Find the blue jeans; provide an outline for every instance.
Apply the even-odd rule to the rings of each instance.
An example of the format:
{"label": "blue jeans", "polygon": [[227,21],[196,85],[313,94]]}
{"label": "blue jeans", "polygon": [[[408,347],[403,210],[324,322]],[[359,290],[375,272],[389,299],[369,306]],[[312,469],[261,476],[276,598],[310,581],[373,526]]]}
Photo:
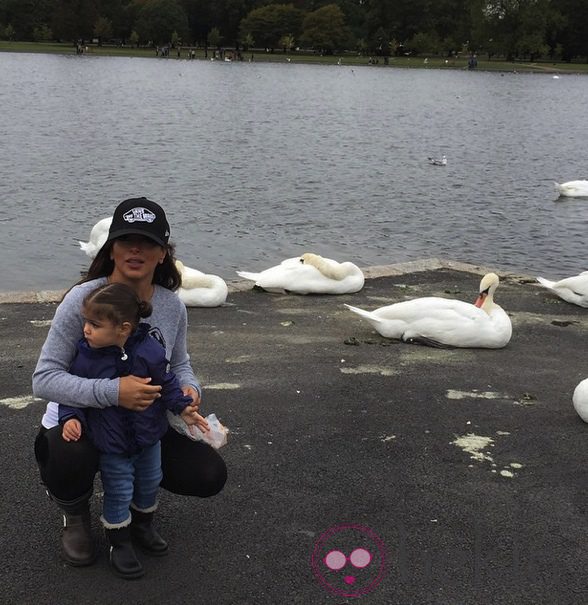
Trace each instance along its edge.
{"label": "blue jeans", "polygon": [[153,445],[143,449],[140,453],[129,456],[118,454],[100,454],[100,465],[101,477],[104,489],[103,518],[109,524],[119,524],[128,520],[130,515],[130,506],[132,502],[134,507],[141,510],[153,509],[156,505],[158,488],[162,478],[161,463],[161,446],[159,441]]}

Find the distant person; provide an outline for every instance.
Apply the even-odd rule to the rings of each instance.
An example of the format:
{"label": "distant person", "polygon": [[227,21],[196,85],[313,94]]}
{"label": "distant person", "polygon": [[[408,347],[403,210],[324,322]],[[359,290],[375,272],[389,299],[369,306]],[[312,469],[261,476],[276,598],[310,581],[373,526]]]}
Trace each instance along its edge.
{"label": "distant person", "polygon": [[[135,412],[147,410],[161,395],[162,386],[151,383],[151,379],[132,375],[97,379],[77,377],[69,373],[83,330],[82,302],[89,292],[108,283],[122,283],[131,287],[140,299],[151,304],[151,335],[160,341],[170,362],[170,369],[178,378],[183,393],[192,399],[192,411],[198,412],[201,399],[200,386],[191,367],[186,345],[187,327],[187,310],[174,291],[181,285],[181,277],[174,263],[174,246],[169,243],[170,229],[165,213],[159,205],[145,198],[132,198],[121,202],[115,209],[107,240],[94,259],[85,277],[66,293],[54,316],[33,375],[33,393],[49,401],[35,444],[35,454],[42,479],[50,496],[63,511],[62,553],[66,562],[75,566],[90,565],[96,557],[91,533],[90,504],[98,461],[98,451],[84,432],[77,441],[65,442],[58,421],[58,403],[82,409],[107,409],[112,407]],[[223,488],[227,474],[225,463],[216,450],[204,442],[191,440],[170,428],[161,440],[162,474],[161,487],[177,494],[205,497],[215,495]]]}
{"label": "distant person", "polygon": [[132,375],[152,378],[151,384],[161,385],[160,397],[144,411],[132,411],[116,406],[80,409],[59,404],[59,422],[63,426],[62,435],[66,442],[78,441],[85,431],[100,453],[99,465],[104,491],[102,520],[110,546],[110,562],[117,575],[126,578],[141,577],[145,572],[134,551],[130,536],[147,552],[156,556],[167,555],[168,545],[153,527],[152,522],[157,505],[157,494],[162,477],[160,440],[168,430],[166,410],[181,416],[186,424],[199,426],[203,432],[209,429],[206,420],[193,409],[191,397],[184,395],[176,377],[169,369],[163,345],[150,335],[151,325],[139,321],[152,313],[151,303],[141,300],[132,288],[122,283],[114,283],[101,286],[87,294],[82,303],[85,336],[78,343],[77,352],[69,372],[84,378],[101,379]]}

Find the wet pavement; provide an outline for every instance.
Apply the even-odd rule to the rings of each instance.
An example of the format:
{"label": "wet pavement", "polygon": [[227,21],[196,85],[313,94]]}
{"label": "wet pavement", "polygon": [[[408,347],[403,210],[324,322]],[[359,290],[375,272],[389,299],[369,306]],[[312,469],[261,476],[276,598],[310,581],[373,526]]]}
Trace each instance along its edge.
{"label": "wet pavement", "polygon": [[[54,293],[4,295],[0,302],[1,367],[0,407],[3,496],[0,503],[2,570],[0,577],[0,603],[120,603],[283,604],[360,603],[412,605],[579,604],[588,602],[584,570],[588,567],[585,491],[588,465],[588,428],[575,413],[570,400],[576,384],[588,375],[584,354],[588,330],[588,310],[563,302],[524,276],[502,273],[495,299],[511,316],[514,337],[502,350],[436,349],[385,340],[342,304],[347,303],[369,309],[414,297],[440,295],[474,302],[484,268],[433,260],[372,269],[361,293],[338,296],[303,296],[270,294],[250,289],[250,283],[233,284],[226,306],[210,309],[189,308],[189,343],[193,364],[204,386],[204,412],[214,412],[232,431],[222,451],[230,471],[227,486],[216,498],[198,500],[162,492],[158,526],[170,544],[169,557],[143,560],[147,573],[141,580],[127,583],[109,572],[105,542],[99,527],[100,493],[93,499],[94,529],[102,551],[99,560],[90,568],[72,569],[59,560],[60,515],[39,484],[31,448],[45,403],[31,399],[31,374],[55,309]],[[330,570],[326,563],[336,559],[340,550],[342,569]],[[365,550],[372,556],[356,567]]]}

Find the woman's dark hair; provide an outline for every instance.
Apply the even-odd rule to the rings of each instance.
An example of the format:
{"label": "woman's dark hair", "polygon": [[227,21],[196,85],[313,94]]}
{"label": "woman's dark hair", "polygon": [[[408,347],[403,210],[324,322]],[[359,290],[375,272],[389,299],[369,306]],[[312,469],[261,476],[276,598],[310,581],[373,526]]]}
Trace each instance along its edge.
{"label": "woman's dark hair", "polygon": [[112,321],[116,326],[128,321],[135,330],[141,318],[149,317],[152,312],[152,305],[146,301],[141,301],[133,289],[125,284],[113,283],[101,286],[87,294],[83,300],[83,307],[86,313],[91,310],[91,314],[101,319]]}
{"label": "woman's dark hair", "polygon": [[[162,263],[157,265],[153,278],[152,283],[173,291],[177,290],[181,285],[181,276],[175,264],[175,246],[169,242],[164,248],[167,253]],[[110,276],[114,269],[114,261],[109,257],[113,246],[115,239],[104,244],[92,262],[87,273],[76,285],[98,278]]]}

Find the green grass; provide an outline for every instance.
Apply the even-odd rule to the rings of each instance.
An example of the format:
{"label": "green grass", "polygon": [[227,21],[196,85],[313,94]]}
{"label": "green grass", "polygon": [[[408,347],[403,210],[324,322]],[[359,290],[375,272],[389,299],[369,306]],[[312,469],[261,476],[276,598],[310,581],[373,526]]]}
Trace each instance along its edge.
{"label": "green grass", "polygon": [[[336,64],[340,61],[342,65],[354,66],[369,65],[369,57],[349,53],[333,56],[322,56],[318,54],[293,52],[287,54],[277,50],[273,53],[243,51],[243,59],[248,62],[253,54],[253,60],[257,62],[288,62],[302,64]],[[501,60],[489,61],[483,57],[478,57],[477,71],[525,72],[548,73],[567,73],[584,74],[588,73],[588,63],[524,62],[508,62]],[[418,57],[391,57],[387,66],[381,56],[373,67],[382,68],[386,67],[432,69],[467,69],[467,56],[448,60],[438,57],[428,57],[420,56]],[[0,41],[0,52],[75,54],[75,48],[72,44],[19,42]],[[92,56],[118,56],[155,58],[155,50],[151,48],[138,48],[88,45],[88,54]],[[203,49],[196,49],[196,59],[205,60]],[[177,50],[170,49],[169,60],[177,60]],[[187,59],[187,49],[183,47],[181,59]],[[209,50],[208,59],[214,54]]]}

